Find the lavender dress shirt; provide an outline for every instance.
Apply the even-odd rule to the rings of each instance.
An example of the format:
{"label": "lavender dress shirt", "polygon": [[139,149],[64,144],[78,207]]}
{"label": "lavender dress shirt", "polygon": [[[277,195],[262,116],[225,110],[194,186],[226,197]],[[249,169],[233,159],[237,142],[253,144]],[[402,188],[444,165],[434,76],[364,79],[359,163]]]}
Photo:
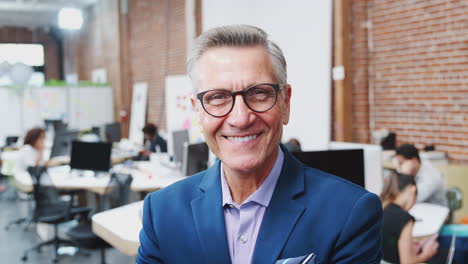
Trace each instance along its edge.
{"label": "lavender dress shirt", "polygon": [[284,155],[280,147],[275,164],[267,177],[259,188],[252,194],[240,205],[236,204],[232,199],[229,187],[224,176],[223,167],[221,162],[221,184],[222,190],[225,224],[231,260],[233,264],[244,264],[251,263],[253,254],[255,247],[258,234],[265,211],[270,201],[281,171],[284,159]]}

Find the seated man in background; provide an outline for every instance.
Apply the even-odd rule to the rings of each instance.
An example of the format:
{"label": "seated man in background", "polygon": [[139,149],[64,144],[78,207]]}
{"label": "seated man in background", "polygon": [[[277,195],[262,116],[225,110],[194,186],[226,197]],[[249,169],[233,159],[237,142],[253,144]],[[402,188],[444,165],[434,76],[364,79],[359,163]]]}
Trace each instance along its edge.
{"label": "seated man in background", "polygon": [[159,151],[162,152],[167,152],[167,144],[165,140],[158,134],[158,130],[157,126],[151,123],[147,123],[142,130],[144,134],[145,140],[145,151],[141,152],[144,156],[148,156],[152,153],[157,152],[157,146],[159,147]]}
{"label": "seated man in background", "polygon": [[288,142],[284,144],[288,151],[293,152],[302,152],[301,145],[298,139],[294,138],[291,138]]}
{"label": "seated man in background", "polygon": [[414,145],[410,144],[403,144],[396,149],[396,158],[398,161],[398,169],[401,171],[403,165],[407,166],[407,173],[410,175],[415,176],[418,192],[416,202],[421,203],[430,203],[447,206],[447,203],[445,189],[441,173],[436,170],[429,162],[420,159],[418,151]]}

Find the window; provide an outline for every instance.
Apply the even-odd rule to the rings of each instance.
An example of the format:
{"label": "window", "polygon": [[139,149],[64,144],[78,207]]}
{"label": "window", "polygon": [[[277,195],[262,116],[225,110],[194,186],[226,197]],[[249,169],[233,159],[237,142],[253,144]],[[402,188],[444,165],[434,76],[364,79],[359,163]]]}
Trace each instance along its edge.
{"label": "window", "polygon": [[34,72],[29,81],[29,84],[36,85],[42,85],[44,82],[44,49],[43,45],[39,44],[25,44],[5,43],[0,45],[0,65],[2,66],[0,70],[0,85],[8,85],[13,83],[10,79],[9,74],[11,67],[17,63],[22,63],[32,67]]}

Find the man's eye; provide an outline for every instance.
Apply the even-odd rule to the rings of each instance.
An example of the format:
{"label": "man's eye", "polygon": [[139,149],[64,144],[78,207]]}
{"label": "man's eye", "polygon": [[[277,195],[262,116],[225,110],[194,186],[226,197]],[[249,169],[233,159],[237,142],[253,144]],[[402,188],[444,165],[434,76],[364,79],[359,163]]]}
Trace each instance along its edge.
{"label": "man's eye", "polygon": [[226,95],[224,94],[215,94],[211,96],[210,96],[209,100],[221,100],[226,98]]}
{"label": "man's eye", "polygon": [[211,94],[206,94],[206,96],[205,103],[213,105],[219,105],[228,102],[230,99],[230,95],[225,93],[215,93]]}
{"label": "man's eye", "polygon": [[248,92],[248,96],[253,99],[260,100],[266,99],[272,96],[274,96],[274,91],[270,90],[272,89],[255,88]]}

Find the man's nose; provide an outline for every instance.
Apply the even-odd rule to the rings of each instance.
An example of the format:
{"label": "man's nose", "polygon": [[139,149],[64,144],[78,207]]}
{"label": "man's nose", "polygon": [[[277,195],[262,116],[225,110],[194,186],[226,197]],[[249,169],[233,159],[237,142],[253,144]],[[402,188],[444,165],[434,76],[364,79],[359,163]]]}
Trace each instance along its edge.
{"label": "man's nose", "polygon": [[230,125],[237,127],[244,127],[249,125],[253,119],[254,118],[253,111],[249,109],[244,100],[242,96],[243,95],[236,95],[235,102],[233,108],[231,112],[228,116],[227,121]]}

